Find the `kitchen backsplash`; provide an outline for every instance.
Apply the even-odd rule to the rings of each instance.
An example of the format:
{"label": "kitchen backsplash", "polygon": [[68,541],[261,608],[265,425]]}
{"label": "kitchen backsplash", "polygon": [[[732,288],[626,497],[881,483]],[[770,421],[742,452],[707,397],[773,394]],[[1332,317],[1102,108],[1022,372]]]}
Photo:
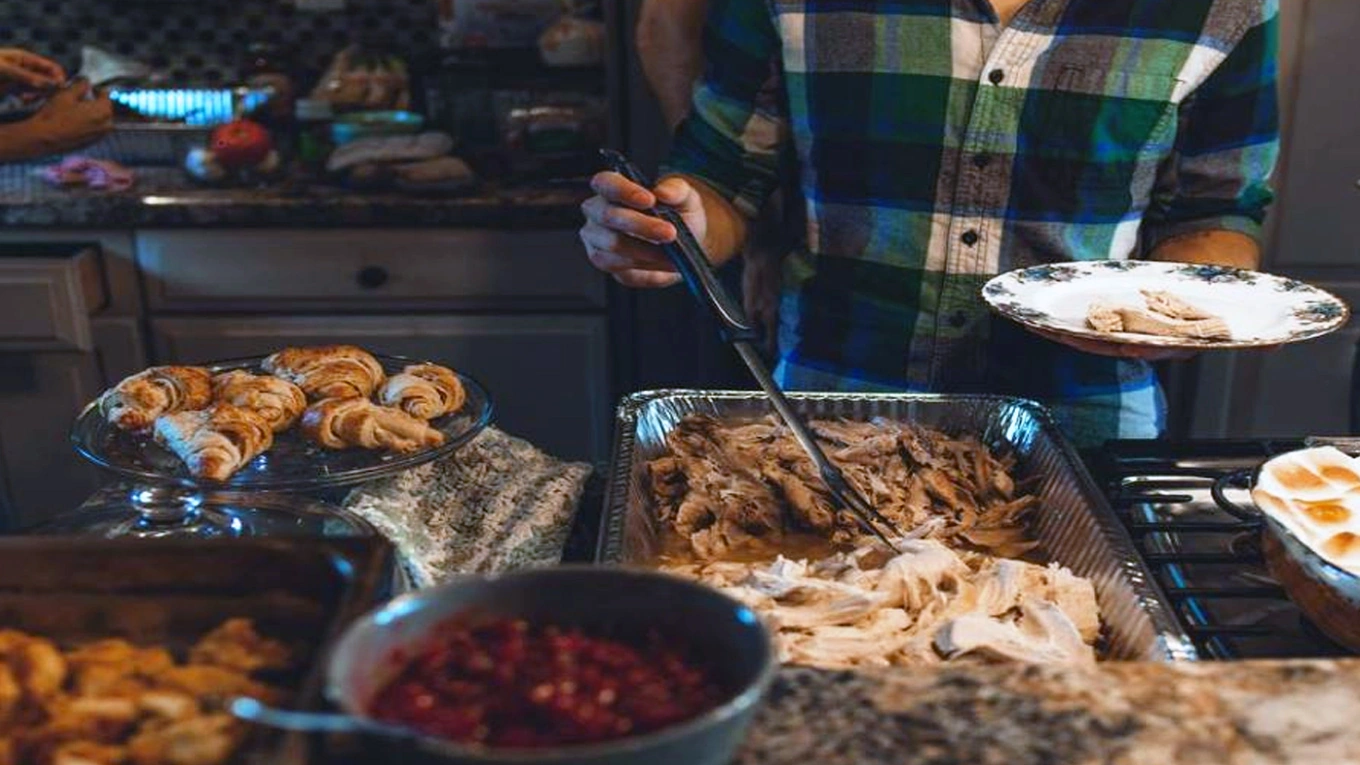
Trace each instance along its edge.
{"label": "kitchen backsplash", "polygon": [[438,43],[435,0],[348,0],[344,11],[321,13],[298,11],[288,0],[198,0],[194,2],[158,2],[154,0],[0,0],[0,47],[23,47],[54,58],[74,71],[79,66],[81,46],[93,45],[138,59],[169,75],[175,84],[222,84],[238,81],[248,46],[255,42],[275,43],[294,57],[294,66],[318,76],[335,52],[361,36],[373,36],[405,56],[417,56],[431,51]]}

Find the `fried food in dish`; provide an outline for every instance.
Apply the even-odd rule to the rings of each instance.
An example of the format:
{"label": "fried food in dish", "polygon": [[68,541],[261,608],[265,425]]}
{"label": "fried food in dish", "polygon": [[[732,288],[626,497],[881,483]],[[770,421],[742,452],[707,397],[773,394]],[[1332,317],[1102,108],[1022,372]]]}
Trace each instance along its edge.
{"label": "fried food in dish", "polygon": [[273,445],[273,431],[268,422],[253,411],[225,403],[218,403],[208,409],[163,416],[156,421],[155,440],[180,457],[194,476],[220,482],[228,480],[233,474]]}
{"label": "fried food in dish", "polygon": [[[291,662],[286,646],[260,636],[249,620],[231,620],[209,634],[189,652],[188,664],[177,664],[163,647],[139,647],[118,639],[104,640],[78,647],[64,654],[46,639],[10,630],[0,632],[0,765],[219,765],[230,761],[245,736],[246,728],[227,713],[224,705],[238,695],[252,696],[273,704],[282,699],[281,692],[252,678],[245,667],[282,668]],[[229,662],[237,667],[198,663],[205,659]]]}
{"label": "fried food in dish", "polygon": [[455,412],[462,407],[466,400],[466,392],[457,375],[447,367],[431,364],[405,366],[402,373],[390,377],[379,390],[376,400],[383,405],[398,408],[415,417],[430,420]]}
{"label": "fried food in dish", "polygon": [[[777,552],[790,536],[811,534],[841,546],[854,543],[865,532],[852,515],[836,508],[813,464],[785,426],[774,419],[726,423],[704,414],[688,417],[667,435],[668,454],[648,463],[647,473],[659,521],[687,542],[688,549],[699,561],[720,559],[738,553]],[[877,419],[871,422],[815,421],[810,425],[830,458],[863,493],[870,504],[904,530],[951,543],[967,545],[1008,557],[1018,557],[1034,547],[1025,530],[1027,516],[1037,505],[1037,497],[1020,490],[1012,476],[1013,460],[996,456],[984,444],[970,437],[958,438],[910,424]]]}
{"label": "fried food in dish", "polygon": [[254,375],[238,369],[218,375],[213,378],[213,394],[215,402],[231,404],[252,411],[265,420],[276,434],[283,432],[292,427],[301,415],[307,404],[305,395],[299,387],[279,377],[270,375]]}
{"label": "fried food in dish", "polygon": [[386,378],[383,367],[373,355],[361,348],[349,345],[286,348],[266,358],[262,364],[263,370],[299,386],[310,400],[334,398],[366,398],[372,395]]}
{"label": "fried food in dish", "polygon": [[300,427],[305,437],[328,449],[344,449],[356,447],[368,449],[381,449],[401,453],[410,453],[444,444],[445,435],[424,421],[398,409],[376,405],[367,399],[352,398],[348,399],[325,399],[313,404],[304,412]]}
{"label": "fried food in dish", "polygon": [[202,368],[183,366],[164,366],[150,368],[123,380],[104,395],[100,403],[101,409],[109,422],[126,431],[143,431],[151,427],[160,416],[181,411],[201,409],[212,402],[212,381],[210,372]]}
{"label": "fried food in dish", "polygon": [[664,570],[717,587],[761,613],[776,633],[783,661],[827,668],[898,665],[918,666],[949,661],[1007,661],[1075,664],[1092,662],[1101,624],[1092,583],[1059,566],[1044,566],[977,553],[955,551],[935,540],[899,539],[896,553],[876,539],[864,539],[855,549],[812,562],[781,557],[770,563],[708,562],[662,566]]}
{"label": "fried food in dish", "polygon": [[289,653],[286,647],[279,643],[263,638],[255,631],[252,623],[245,619],[233,619],[226,622],[202,638],[190,651],[189,658],[192,664],[215,666],[244,673],[283,669],[289,664]]}

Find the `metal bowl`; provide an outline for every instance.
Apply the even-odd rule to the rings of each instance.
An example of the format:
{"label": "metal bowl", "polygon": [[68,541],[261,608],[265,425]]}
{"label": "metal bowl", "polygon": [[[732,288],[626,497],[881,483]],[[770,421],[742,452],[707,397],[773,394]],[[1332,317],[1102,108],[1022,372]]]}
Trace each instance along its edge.
{"label": "metal bowl", "polygon": [[[1262,553],[1270,573],[1280,584],[1286,594],[1312,623],[1329,638],[1351,651],[1360,653],[1360,576],[1328,561],[1273,515],[1279,510],[1268,502],[1261,501],[1254,496],[1254,505],[1264,521],[1262,533]],[[1349,439],[1313,439],[1308,440],[1308,447],[1332,445],[1354,454],[1354,443]],[[1290,457],[1295,451],[1276,456],[1252,473],[1251,486],[1259,486],[1261,475],[1273,461]]]}
{"label": "metal bowl", "polygon": [[722,765],[730,760],[779,665],[770,634],[750,609],[716,590],[668,575],[613,567],[565,566],[489,577],[471,577],[395,599],[352,625],[340,639],[328,662],[327,691],[329,698],[350,715],[367,719],[371,700],[404,666],[405,660],[427,643],[432,630],[458,614],[474,614],[479,617],[511,617],[592,631],[654,628],[676,637],[708,661],[708,668],[727,692],[723,704],[696,718],[656,732],[605,743],[547,750],[497,749],[461,745],[430,737],[382,743],[391,750],[377,755],[387,761],[396,756],[470,765],[526,764],[579,765]]}
{"label": "metal bowl", "polygon": [[1288,596],[1321,631],[1335,642],[1354,652],[1360,653],[1360,577],[1328,562],[1277,521],[1266,514],[1266,525],[1262,539],[1262,550],[1269,571],[1279,582]]}

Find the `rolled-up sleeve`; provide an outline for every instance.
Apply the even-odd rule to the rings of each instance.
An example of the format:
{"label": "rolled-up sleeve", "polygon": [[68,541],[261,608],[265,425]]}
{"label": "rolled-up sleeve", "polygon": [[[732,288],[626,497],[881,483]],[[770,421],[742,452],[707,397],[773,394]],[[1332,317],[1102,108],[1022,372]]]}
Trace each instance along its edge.
{"label": "rolled-up sleeve", "polygon": [[678,129],[663,170],[697,177],[723,195],[746,216],[755,217],[778,185],[779,156],[787,131],[779,92],[779,41],[766,0],[712,0],[705,29],[706,74],[696,88],[691,113]]}
{"label": "rolled-up sleeve", "polygon": [[1174,155],[1166,166],[1167,182],[1160,185],[1145,218],[1144,243],[1149,250],[1170,239],[1187,234],[1206,231],[1235,231],[1260,240],[1265,214],[1274,197],[1270,181],[1279,155],[1279,122],[1277,84],[1278,8],[1275,0],[1260,3],[1260,17],[1250,21],[1232,49],[1206,80],[1180,106],[1180,128]]}

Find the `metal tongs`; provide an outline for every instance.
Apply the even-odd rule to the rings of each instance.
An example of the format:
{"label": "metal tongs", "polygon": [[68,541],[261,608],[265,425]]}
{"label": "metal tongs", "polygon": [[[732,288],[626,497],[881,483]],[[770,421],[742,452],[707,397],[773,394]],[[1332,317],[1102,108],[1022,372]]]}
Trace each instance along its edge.
{"label": "metal tongs", "polygon": [[[646,212],[673,225],[677,232],[677,241],[663,248],[692,293],[721,325],[723,338],[735,349],[777,412],[816,466],[834,501],[855,516],[862,525],[891,549],[900,552],[893,540],[904,536],[893,522],[873,508],[869,503],[826,456],[803,421],[776,382],[754,345],[761,333],[748,321],[743,309],[724,288],[699,244],[677,211],[667,206],[659,205]],[[654,186],[631,161],[618,151],[605,149],[600,152],[610,168],[634,183],[650,189]]]}

